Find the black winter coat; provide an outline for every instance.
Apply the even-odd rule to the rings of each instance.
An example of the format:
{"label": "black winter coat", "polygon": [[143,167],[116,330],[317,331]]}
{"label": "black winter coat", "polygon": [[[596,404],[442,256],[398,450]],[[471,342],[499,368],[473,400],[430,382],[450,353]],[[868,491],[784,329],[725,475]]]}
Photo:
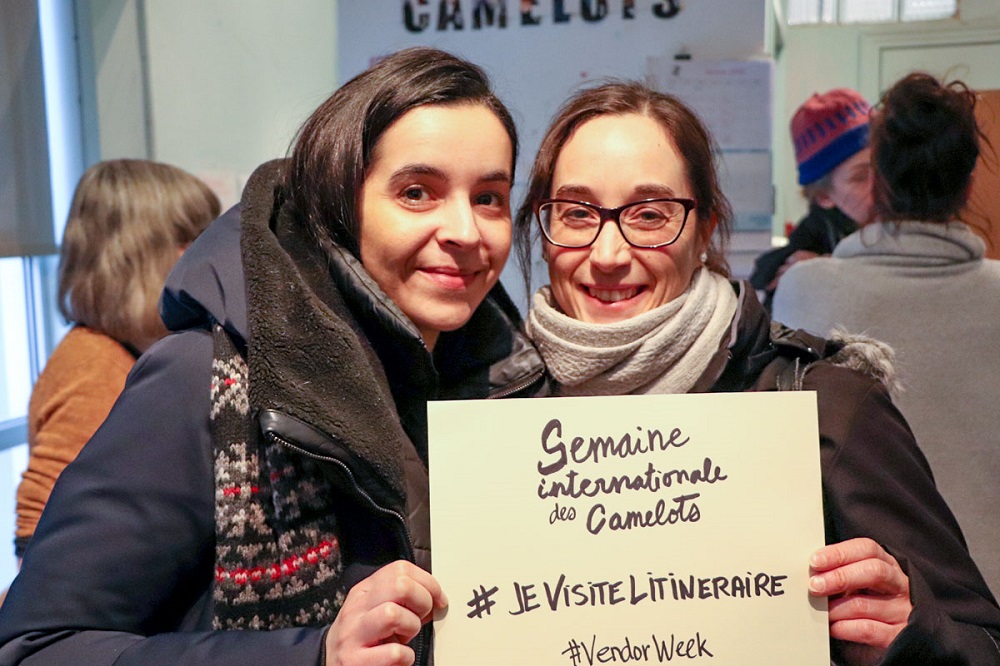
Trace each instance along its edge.
{"label": "black winter coat", "polygon": [[792,254],[799,250],[805,250],[820,255],[830,255],[841,240],[858,229],[857,223],[838,209],[834,208],[826,209],[814,203],[809,206],[808,214],[802,218],[788,237],[788,243],[784,246],[766,251],[757,257],[749,281],[754,288],[765,293],[764,307],[770,312],[775,289],[770,286],[779,269]]}
{"label": "black winter coat", "polygon": [[[141,356],[108,419],[60,478],[0,614],[0,664],[152,666],[278,664],[313,666],[322,663],[326,625],[268,631],[212,631],[216,485],[209,415],[214,323],[221,325],[249,365],[249,405],[262,437],[283,442],[317,460],[336,492],[345,588],[398,557],[429,565],[429,520],[427,502],[426,400],[441,398],[483,398],[535,390],[543,375],[539,357],[518,333],[518,312],[498,285],[461,330],[441,335],[431,356],[414,327],[346,251],[329,263],[301,232],[275,194],[280,162],[263,165],[249,181],[241,204],[216,221],[188,250],[169,278],[160,310],[173,333]],[[414,642],[420,664],[427,660],[426,631]]]}

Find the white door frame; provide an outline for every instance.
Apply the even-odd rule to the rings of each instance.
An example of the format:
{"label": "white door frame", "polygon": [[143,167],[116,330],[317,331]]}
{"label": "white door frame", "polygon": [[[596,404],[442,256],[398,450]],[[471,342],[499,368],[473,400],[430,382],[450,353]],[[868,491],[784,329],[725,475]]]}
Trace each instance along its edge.
{"label": "white door frame", "polygon": [[1000,27],[978,28],[964,26],[959,28],[922,28],[914,30],[867,33],[861,36],[859,47],[859,90],[865,98],[874,101],[879,99],[882,89],[880,80],[884,53],[891,50],[938,46],[981,45],[987,46],[995,45],[1000,49]]}

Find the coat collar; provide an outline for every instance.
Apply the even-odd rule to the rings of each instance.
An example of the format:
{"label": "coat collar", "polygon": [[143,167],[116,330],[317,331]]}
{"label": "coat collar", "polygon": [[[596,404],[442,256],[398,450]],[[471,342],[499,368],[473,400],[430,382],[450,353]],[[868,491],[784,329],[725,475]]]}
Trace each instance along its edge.
{"label": "coat collar", "polygon": [[964,223],[957,221],[942,223],[905,221],[901,222],[883,222],[866,225],[843,240],[833,251],[834,258],[866,258],[882,263],[935,266],[963,263],[982,259],[985,253],[985,243]]}
{"label": "coat collar", "polygon": [[247,183],[242,202],[241,251],[246,283],[248,328],[247,357],[250,378],[249,401],[253,414],[275,410],[299,420],[324,433],[334,445],[348,449],[353,457],[369,465],[400,497],[405,496],[402,463],[407,438],[399,421],[387,382],[376,353],[366,339],[341,294],[329,278],[329,269],[317,246],[291,223],[276,196],[281,164],[272,162],[259,169]]}
{"label": "coat collar", "polygon": [[426,461],[426,400],[437,398],[484,398],[496,382],[512,383],[533,373],[540,376],[541,360],[517,331],[521,319],[498,284],[464,327],[440,336],[432,357],[412,323],[384,293],[354,256],[338,246],[325,254],[302,227],[289,203],[282,202],[278,190],[283,160],[263,165],[248,181],[242,201],[241,253],[246,281],[251,408],[283,411],[348,444],[361,458],[371,461],[385,477],[402,489],[401,448],[408,437]]}

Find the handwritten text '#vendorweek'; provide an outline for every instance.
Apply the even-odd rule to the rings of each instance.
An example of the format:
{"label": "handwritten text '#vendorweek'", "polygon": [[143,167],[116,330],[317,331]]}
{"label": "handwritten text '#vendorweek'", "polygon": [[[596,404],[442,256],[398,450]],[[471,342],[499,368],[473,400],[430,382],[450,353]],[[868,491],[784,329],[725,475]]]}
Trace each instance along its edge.
{"label": "handwritten text '#vendorweek'", "polygon": [[652,633],[650,642],[638,642],[626,637],[621,644],[598,645],[597,636],[593,635],[589,643],[570,638],[567,648],[561,654],[566,655],[573,666],[623,662],[669,662],[675,658],[694,659],[701,657],[713,658],[714,654],[709,650],[707,639],[702,637],[700,632],[696,632],[693,638],[677,638],[673,632],[665,640]]}

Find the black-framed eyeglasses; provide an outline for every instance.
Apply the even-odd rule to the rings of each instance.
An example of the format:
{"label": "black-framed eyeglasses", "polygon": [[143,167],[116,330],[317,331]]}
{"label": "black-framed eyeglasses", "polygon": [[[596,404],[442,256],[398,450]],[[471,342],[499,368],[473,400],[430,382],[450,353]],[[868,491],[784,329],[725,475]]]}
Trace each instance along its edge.
{"label": "black-framed eyeglasses", "polygon": [[566,248],[585,248],[596,241],[605,223],[611,220],[615,222],[626,242],[635,247],[647,249],[659,248],[672,244],[680,237],[689,214],[697,205],[696,200],[688,198],[654,198],[633,202],[611,209],[586,202],[564,199],[544,199],[537,202],[534,207],[536,218],[546,239],[554,245]]}

